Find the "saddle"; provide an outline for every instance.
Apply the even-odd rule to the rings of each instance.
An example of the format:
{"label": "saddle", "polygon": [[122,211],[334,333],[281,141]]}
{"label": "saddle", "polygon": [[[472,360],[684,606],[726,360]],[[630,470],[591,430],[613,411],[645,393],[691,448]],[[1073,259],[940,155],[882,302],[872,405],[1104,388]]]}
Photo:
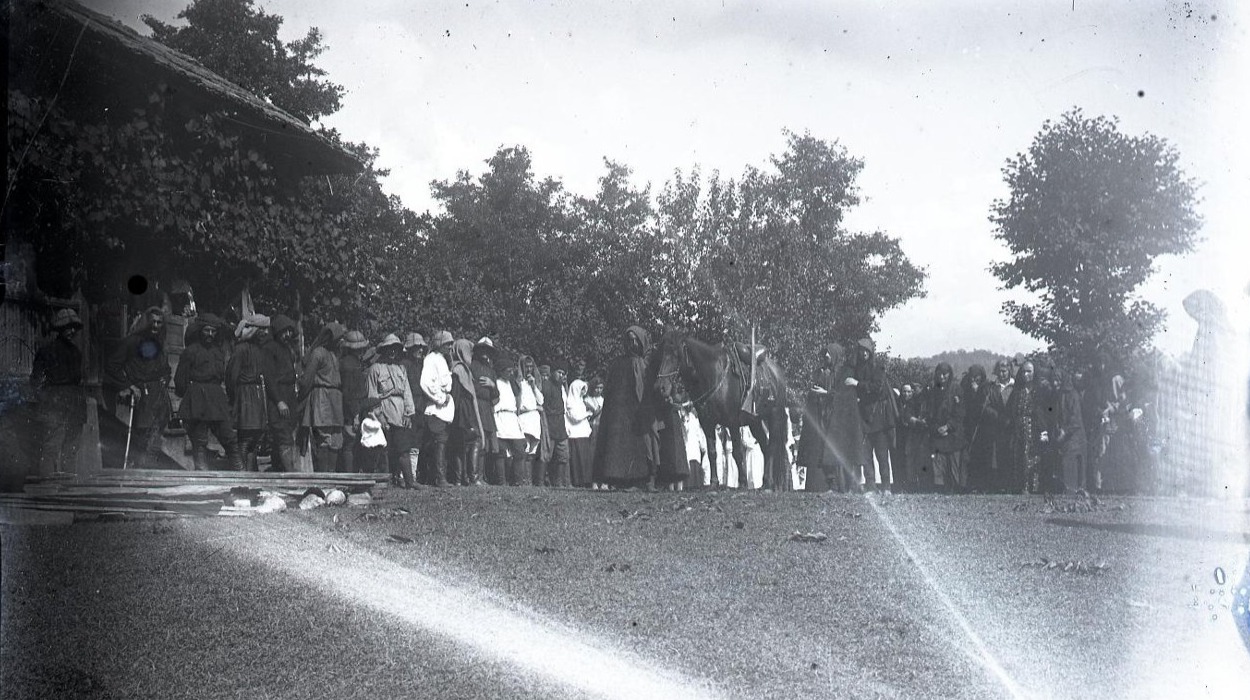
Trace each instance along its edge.
{"label": "saddle", "polygon": [[755,383],[752,391],[744,397],[742,410],[748,414],[755,415],[759,409],[776,405],[778,392],[770,373],[764,371],[762,366],[770,354],[766,345],[735,342],[731,344],[733,353],[730,371],[739,376],[745,383],[751,376],[751,366],[755,366]]}

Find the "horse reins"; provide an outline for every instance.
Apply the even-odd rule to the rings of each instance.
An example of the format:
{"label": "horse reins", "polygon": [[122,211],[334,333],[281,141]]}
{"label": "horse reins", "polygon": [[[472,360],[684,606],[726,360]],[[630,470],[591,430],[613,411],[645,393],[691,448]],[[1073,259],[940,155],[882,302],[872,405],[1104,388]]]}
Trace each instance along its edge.
{"label": "horse reins", "polygon": [[[729,373],[729,369],[727,365],[725,369],[721,374],[720,378],[710,391],[705,394],[700,398],[691,400],[691,405],[696,406],[700,405],[714,395],[726,381]],[[667,378],[680,375],[682,365],[688,366],[692,364],[689,359],[686,340],[681,341],[682,364],[673,372],[657,374],[657,378]],[[717,363],[718,370],[720,362],[718,358]],[[727,361],[730,353],[726,352]]]}

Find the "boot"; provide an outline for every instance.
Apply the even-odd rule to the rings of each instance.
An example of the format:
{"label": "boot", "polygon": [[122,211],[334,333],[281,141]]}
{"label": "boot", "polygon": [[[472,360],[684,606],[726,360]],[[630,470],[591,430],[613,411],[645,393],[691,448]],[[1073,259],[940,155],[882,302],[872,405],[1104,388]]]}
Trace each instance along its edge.
{"label": "boot", "polygon": [[481,485],[482,481],[477,462],[478,458],[479,446],[476,441],[467,446],[465,451],[464,462],[463,485],[470,486]]}
{"label": "boot", "polygon": [[446,471],[446,481],[451,485],[460,486],[462,482],[465,470],[463,463],[464,459],[464,452],[462,448],[461,450],[453,450],[451,455],[445,457]]}
{"label": "boot", "polygon": [[209,471],[206,447],[201,445],[192,447],[192,459],[195,471]]}
{"label": "boot", "polygon": [[544,469],[539,455],[535,454],[528,457],[530,468],[530,482],[532,486],[539,487],[543,485],[544,475]]}
{"label": "boot", "polygon": [[448,486],[447,475],[446,444],[439,442],[434,442],[433,453],[431,456],[431,467],[433,471],[433,485],[440,488]]}
{"label": "boot", "polygon": [[412,489],[417,487],[415,475],[419,454],[409,450],[405,460],[405,455],[400,456],[403,485],[404,489]]}

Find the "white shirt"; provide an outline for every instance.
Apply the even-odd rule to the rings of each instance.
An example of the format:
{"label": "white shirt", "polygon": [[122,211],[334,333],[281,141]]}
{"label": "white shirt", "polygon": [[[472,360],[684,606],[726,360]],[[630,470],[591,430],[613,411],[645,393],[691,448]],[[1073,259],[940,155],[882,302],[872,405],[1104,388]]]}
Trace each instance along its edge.
{"label": "white shirt", "polygon": [[455,407],[451,395],[453,377],[447,362],[440,352],[435,351],[428,354],[424,358],[420,380],[421,391],[429,398],[423,414],[430,416],[434,416],[447,423],[451,423],[454,419]]}
{"label": "white shirt", "polygon": [[530,382],[522,380],[520,394],[517,398],[519,420],[522,432],[526,435],[535,438],[541,438],[542,413],[541,409],[543,404],[542,392],[536,390]]}
{"label": "white shirt", "polygon": [[568,387],[565,397],[566,414],[565,419],[566,429],[569,439],[589,438],[591,436],[590,411],[585,401],[587,386],[583,380],[575,379]]}
{"label": "white shirt", "polygon": [[517,406],[516,397],[510,382],[499,378],[496,383],[499,393],[499,398],[494,407],[497,438],[501,440],[519,440],[524,438],[517,415]]}

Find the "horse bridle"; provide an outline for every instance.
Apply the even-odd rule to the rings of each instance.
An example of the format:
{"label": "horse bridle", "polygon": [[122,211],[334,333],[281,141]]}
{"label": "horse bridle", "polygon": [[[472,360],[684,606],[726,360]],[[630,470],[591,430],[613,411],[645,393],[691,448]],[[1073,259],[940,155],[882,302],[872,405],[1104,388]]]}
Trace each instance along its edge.
{"label": "horse bridle", "polygon": [[[679,375],[683,366],[688,366],[691,364],[689,358],[687,345],[685,338],[680,342],[681,352],[681,357],[677,369],[672,372],[657,374],[657,379],[662,378],[670,378]],[[698,406],[713,396],[721,387],[726,381],[729,373],[727,366],[724,371],[720,372],[720,378],[712,388],[705,394],[699,398],[691,400],[691,406]],[[717,362],[717,368],[719,368],[720,361],[718,357]]]}

